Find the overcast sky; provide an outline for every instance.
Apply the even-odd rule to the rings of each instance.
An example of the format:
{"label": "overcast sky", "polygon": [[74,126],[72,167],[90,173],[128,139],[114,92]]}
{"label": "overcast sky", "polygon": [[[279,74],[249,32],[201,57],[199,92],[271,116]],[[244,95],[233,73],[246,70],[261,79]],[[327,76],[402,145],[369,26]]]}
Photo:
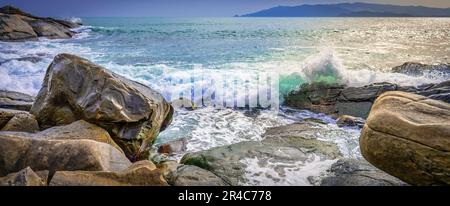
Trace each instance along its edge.
{"label": "overcast sky", "polygon": [[[11,4],[36,15],[45,16],[65,17],[70,16],[86,17],[93,16],[232,16],[236,14],[240,15],[280,5],[292,5],[328,3],[356,2],[351,0],[0,0],[0,6]],[[450,8],[450,0],[355,0],[358,2],[385,3],[400,5],[420,5],[424,6]]]}

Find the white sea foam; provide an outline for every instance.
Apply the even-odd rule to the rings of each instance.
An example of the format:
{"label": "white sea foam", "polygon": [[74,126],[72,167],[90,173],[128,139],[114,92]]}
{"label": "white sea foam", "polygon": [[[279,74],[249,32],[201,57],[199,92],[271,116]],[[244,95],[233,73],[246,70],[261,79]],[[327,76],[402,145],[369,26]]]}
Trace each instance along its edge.
{"label": "white sea foam", "polygon": [[240,182],[241,185],[254,186],[262,185],[267,186],[287,186],[291,185],[300,186],[310,186],[312,185],[308,179],[310,177],[317,177],[323,175],[326,171],[337,160],[321,159],[319,156],[311,154],[306,161],[288,162],[277,162],[269,160],[261,162],[261,160],[257,158],[247,158],[240,161],[242,163],[246,165],[244,179],[244,181]]}

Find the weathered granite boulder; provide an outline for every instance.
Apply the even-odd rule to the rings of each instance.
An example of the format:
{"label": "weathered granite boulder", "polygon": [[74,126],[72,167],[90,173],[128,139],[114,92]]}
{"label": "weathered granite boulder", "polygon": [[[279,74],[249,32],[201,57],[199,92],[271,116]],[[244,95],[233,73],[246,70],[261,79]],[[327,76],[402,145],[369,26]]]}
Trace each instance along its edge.
{"label": "weathered granite boulder", "polygon": [[19,172],[8,174],[8,175],[4,177],[0,177],[0,186],[46,186],[46,178],[42,178],[37,174],[29,167],[26,167],[26,168],[19,171]]}
{"label": "weathered granite boulder", "polygon": [[34,116],[27,112],[23,111],[7,109],[0,109],[0,131],[13,131],[32,132],[36,132],[39,130],[39,126],[37,121]]}
{"label": "weathered granite boulder", "polygon": [[172,173],[169,179],[169,183],[173,186],[228,186],[228,184],[219,177],[211,172],[196,166],[192,165],[180,165],[175,172]]}
{"label": "weathered granite boulder", "polygon": [[365,160],[347,159],[341,159],[333,164],[329,170],[330,174],[322,179],[319,185],[322,186],[403,186],[407,184],[392,176],[382,171],[371,165]]}
{"label": "weathered granite boulder", "polygon": [[[290,125],[268,129],[265,135],[265,139],[261,141],[254,141],[242,142],[226,146],[213,148],[205,151],[187,154],[181,159],[181,164],[194,165],[210,171],[221,178],[229,185],[246,185],[250,181],[246,175],[248,165],[244,162],[256,160],[257,164],[263,167],[275,164],[279,164],[274,167],[280,177],[285,175],[285,169],[289,170],[292,165],[302,165],[309,162],[316,161],[334,160],[342,155],[334,143],[315,139],[313,131],[320,130],[315,123],[298,123]],[[275,177],[268,176],[275,181],[280,181]],[[266,174],[259,174],[264,176]]]}
{"label": "weathered granite boulder", "polygon": [[411,86],[401,86],[390,83],[377,83],[361,87],[346,87],[343,85],[329,84],[320,82],[302,85],[298,91],[294,91],[286,96],[284,104],[293,108],[310,110],[316,112],[328,114],[337,118],[342,115],[348,115],[358,117],[367,118],[374,102],[377,97],[387,91],[403,91],[423,95],[433,99],[450,102],[450,81],[446,81],[438,84],[428,84],[415,87]]}
{"label": "weathered granite boulder", "polygon": [[111,72],[85,59],[69,54],[58,54],[47,70],[43,85],[31,109],[31,113],[36,116],[41,128],[48,128],[54,126],[67,124],[81,119],[105,128],[109,132],[116,143],[122,148],[129,159],[135,161],[147,158],[149,145],[153,143],[160,131],[164,130],[171,122],[173,113],[173,108],[159,93],[144,85],[127,79]]}
{"label": "weathered granite boulder", "polygon": [[7,132],[0,132],[0,176],[19,171],[24,168],[29,167],[36,171],[47,170],[52,174],[56,171],[61,170],[66,170],[70,171],[75,170],[104,171],[121,171],[131,165],[130,161],[125,156],[125,155],[112,146],[108,144],[90,140],[56,140],[36,139],[32,137],[23,136],[31,133],[16,133],[14,136]]}
{"label": "weathered granite boulder", "polygon": [[337,120],[336,124],[340,127],[354,127],[363,128],[364,124],[365,124],[365,120],[359,117],[355,117],[347,115],[341,115]]}
{"label": "weathered granite boulder", "polygon": [[151,162],[147,160],[136,162],[128,168],[123,171],[116,172],[108,171],[58,171],[55,173],[50,181],[49,186],[167,186],[168,184],[164,179],[159,169]]}
{"label": "weathered granite boulder", "polygon": [[50,18],[43,18],[34,16],[26,13],[16,8],[9,6],[4,7],[0,8],[0,41],[13,41],[34,40],[40,37],[44,37],[52,39],[59,38],[71,38],[74,34],[74,32],[70,30],[81,25],[67,21]]}
{"label": "weathered granite boulder", "polygon": [[364,127],[361,134],[360,143],[361,152],[365,159],[378,168],[412,185],[446,185],[450,184],[450,104],[440,101],[430,99],[423,96],[402,92],[388,92],[380,96],[375,103]]}

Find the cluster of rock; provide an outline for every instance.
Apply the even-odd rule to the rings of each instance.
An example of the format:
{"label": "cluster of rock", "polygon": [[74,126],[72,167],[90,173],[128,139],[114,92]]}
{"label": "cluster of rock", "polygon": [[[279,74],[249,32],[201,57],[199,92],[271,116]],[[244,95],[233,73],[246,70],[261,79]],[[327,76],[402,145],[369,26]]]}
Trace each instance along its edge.
{"label": "cluster of rock", "polygon": [[[330,84],[322,82],[316,82],[302,85],[299,89],[285,96],[285,100],[284,104],[294,108],[310,110],[316,112],[328,114],[337,117],[344,115],[348,115],[356,117],[367,118],[374,102],[382,93],[390,91],[401,91],[425,96],[429,98],[439,100],[450,103],[450,81],[446,81],[436,84],[426,84],[418,86],[401,86],[396,84],[384,82],[368,85],[361,87],[348,87],[344,85],[336,84]],[[395,67],[391,71],[414,76],[421,76],[427,73],[438,73],[442,76],[450,76],[450,66],[446,64],[436,65],[426,65],[418,63],[408,62],[401,66]]]}
{"label": "cluster of rock", "polygon": [[[297,91],[291,93],[285,97],[285,104],[294,108],[310,110],[338,117],[337,126],[352,126],[363,127],[360,139],[360,149],[364,158],[373,165],[385,172],[411,185],[450,185],[450,179],[450,81],[445,81],[437,84],[427,84],[415,87],[409,86],[401,86],[389,83],[378,83],[362,87],[347,87],[343,85],[319,83],[305,84]],[[354,168],[366,168],[367,163],[359,163],[354,167],[355,161],[344,161],[332,166],[330,171],[336,175],[322,179],[321,185],[351,185],[355,184],[368,185],[398,185],[396,181],[379,181],[380,177],[374,178],[367,173],[372,174],[372,170]],[[401,66],[393,68],[393,72],[398,72],[413,76],[420,76],[432,73],[438,73],[445,76],[450,74],[450,66],[445,64],[439,65],[427,65],[416,63],[406,63]]]}
{"label": "cluster of rock", "polygon": [[0,41],[14,41],[35,40],[39,37],[44,37],[52,39],[64,39],[71,38],[75,33],[71,30],[80,26],[80,24],[68,21],[51,18],[47,18],[37,17],[10,6],[5,6],[0,9]]}
{"label": "cluster of rock", "polygon": [[[315,161],[332,162],[351,161],[352,171],[347,171],[332,169],[323,181],[316,181],[313,176],[307,178],[304,182],[298,181],[299,184],[326,185],[346,185],[350,186],[365,185],[371,186],[382,185],[406,185],[403,182],[387,174],[360,160],[352,159],[345,159],[335,143],[324,141],[317,139],[316,133],[325,132],[324,127],[320,127],[320,123],[310,121],[306,121],[268,129],[264,135],[265,139],[261,141],[254,141],[242,142],[226,146],[218,147],[203,151],[187,154],[182,158],[181,163],[189,165],[194,165],[209,171],[221,178],[226,184],[233,185],[244,185],[251,184],[248,179],[247,171],[252,169],[245,161],[249,159],[255,159],[260,167],[266,167],[271,164],[279,164],[274,168],[279,177],[271,176],[270,177],[274,183],[279,182],[283,184],[281,179],[285,174],[285,170],[292,170],[292,165],[303,165]],[[364,172],[360,170],[359,168],[364,168]],[[334,165],[332,168],[339,167]]]}
{"label": "cluster of rock", "polygon": [[174,112],[172,106],[157,92],[143,85],[124,78],[82,58],[67,54],[59,54],[48,68],[43,86],[36,98],[20,93],[4,91],[0,92],[0,185],[168,185],[162,171],[148,159],[148,151],[159,132],[165,129],[170,123]]}

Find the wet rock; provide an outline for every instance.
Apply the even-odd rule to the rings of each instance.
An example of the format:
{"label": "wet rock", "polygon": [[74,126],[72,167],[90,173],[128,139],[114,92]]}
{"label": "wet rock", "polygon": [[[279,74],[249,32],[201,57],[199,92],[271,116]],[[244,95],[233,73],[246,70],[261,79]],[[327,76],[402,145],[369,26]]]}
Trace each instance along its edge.
{"label": "wet rock", "polygon": [[[120,171],[127,168],[131,164],[125,155],[112,146],[108,144],[90,140],[52,140],[33,138],[33,134],[29,133],[0,132],[0,176],[18,171],[29,166],[34,170],[38,171],[43,170],[47,170],[52,174],[58,170],[66,170],[70,171],[77,170],[102,171]],[[30,134],[30,136],[25,135]]]}
{"label": "wet rock", "polygon": [[363,129],[361,134],[360,143],[361,152],[365,159],[378,168],[412,185],[450,185],[450,104],[440,101],[430,99],[423,96],[402,92],[389,92],[383,94],[376,100],[366,124]]}
{"label": "wet rock", "polygon": [[34,172],[30,167],[26,167],[26,168],[19,171],[19,172],[8,174],[8,175],[4,177],[0,177],[0,186],[46,186],[46,180],[41,178],[41,177]]}
{"label": "wet rock", "polygon": [[17,92],[2,90],[0,90],[0,108],[12,109],[19,110],[28,111],[30,110],[34,100],[34,97],[33,97],[29,95]]}
{"label": "wet rock", "polygon": [[171,123],[173,112],[173,108],[159,93],[144,85],[127,79],[111,72],[85,59],[69,54],[58,54],[47,70],[43,85],[31,109],[31,113],[36,116],[41,128],[48,128],[54,126],[68,124],[77,120],[83,120],[102,127],[108,131],[114,140],[123,150],[130,160],[135,161],[148,158],[149,154],[149,146],[153,144],[159,132],[164,130]]}
{"label": "wet rock", "polygon": [[182,138],[180,139],[168,142],[163,144],[158,147],[158,153],[168,154],[170,155],[183,152],[186,151],[187,140],[184,138]]}
{"label": "wet rock", "polygon": [[363,128],[364,124],[365,124],[365,120],[361,118],[357,117],[355,117],[347,115],[343,115],[339,117],[336,123],[339,127],[356,127]]}
{"label": "wet rock", "polygon": [[407,62],[403,64],[403,65],[392,68],[392,72],[401,73],[413,76],[423,76],[431,73],[435,73],[436,74],[450,76],[450,66],[449,64],[429,65],[419,63],[411,62]]}
{"label": "wet rock", "polygon": [[49,18],[45,18],[37,17],[10,6],[5,6],[0,9],[0,41],[15,41],[34,40],[38,37],[44,37],[52,39],[61,38],[63,39],[70,38],[75,34],[70,29],[80,26],[71,22]]}
{"label": "wet rock", "polygon": [[54,175],[50,181],[50,186],[167,186],[168,184],[164,179],[159,169],[151,162],[147,160],[136,162],[128,168],[123,171],[118,172],[102,171],[57,171]]}
{"label": "wet rock", "polygon": [[411,86],[400,86],[390,83],[377,83],[361,87],[346,87],[342,85],[328,84],[320,82],[318,83],[305,84],[297,91],[292,92],[285,97],[285,105],[298,109],[303,109],[310,110],[315,112],[328,114],[337,118],[342,115],[347,115],[356,117],[367,118],[367,117],[376,98],[385,92],[392,91],[404,91],[423,95],[433,99],[440,100],[446,102],[450,102],[450,80],[439,84],[428,84],[415,87]]}
{"label": "wet rock", "polygon": [[169,179],[169,183],[174,186],[227,186],[229,185],[220,178],[211,172],[196,166],[190,165],[180,165],[177,170],[171,173],[171,178]]}
{"label": "wet rock", "polygon": [[234,185],[240,185],[244,184],[248,181],[245,177],[247,166],[244,162],[249,159],[255,159],[263,166],[275,162],[281,164],[276,168],[283,177],[285,165],[300,164],[317,160],[330,160],[335,159],[341,156],[340,152],[334,143],[318,140],[311,137],[315,133],[310,131],[321,128],[316,128],[310,123],[299,123],[286,126],[272,128],[267,131],[265,135],[265,139],[261,141],[254,141],[242,142],[226,146],[213,148],[208,150],[195,153],[186,154],[181,160],[181,164],[194,165],[210,171],[224,180],[227,184]]}
{"label": "wet rock", "polygon": [[371,165],[365,160],[347,159],[341,159],[332,165],[330,169],[329,168],[330,175],[322,179],[320,185],[323,186],[403,186],[407,184],[398,179],[382,171]]}

